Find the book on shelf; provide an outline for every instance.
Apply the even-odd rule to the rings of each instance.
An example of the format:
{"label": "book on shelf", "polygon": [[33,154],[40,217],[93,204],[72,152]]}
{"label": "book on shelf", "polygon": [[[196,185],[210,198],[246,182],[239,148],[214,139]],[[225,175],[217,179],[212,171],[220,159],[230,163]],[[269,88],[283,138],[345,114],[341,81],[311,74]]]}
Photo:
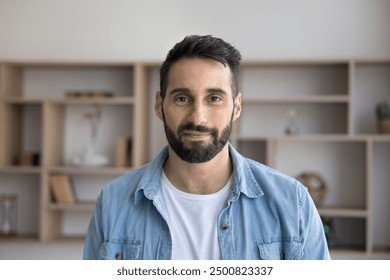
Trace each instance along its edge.
{"label": "book on shelf", "polygon": [[60,203],[75,203],[76,201],[72,184],[70,179],[68,175],[62,174],[52,174],[54,175],[50,175],[50,188],[52,196],[55,202]]}
{"label": "book on shelf", "polygon": [[131,166],[132,150],[132,141],[130,138],[124,137],[118,137],[116,141],[116,167],[129,167]]}

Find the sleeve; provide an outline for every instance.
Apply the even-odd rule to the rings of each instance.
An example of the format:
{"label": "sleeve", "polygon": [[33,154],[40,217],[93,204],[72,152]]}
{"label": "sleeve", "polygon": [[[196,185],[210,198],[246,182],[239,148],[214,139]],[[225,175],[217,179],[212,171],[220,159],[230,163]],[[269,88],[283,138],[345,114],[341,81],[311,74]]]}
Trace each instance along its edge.
{"label": "sleeve", "polygon": [[102,192],[97,199],[96,206],[89,225],[88,228],[84,245],[83,260],[95,260],[99,259],[99,249],[104,241],[104,235],[102,221]]}
{"label": "sleeve", "polygon": [[303,255],[301,259],[314,260],[329,260],[330,256],[326,238],[322,221],[315,205],[306,188],[302,184],[302,192],[300,200],[300,218],[299,216],[301,241],[303,248]]}

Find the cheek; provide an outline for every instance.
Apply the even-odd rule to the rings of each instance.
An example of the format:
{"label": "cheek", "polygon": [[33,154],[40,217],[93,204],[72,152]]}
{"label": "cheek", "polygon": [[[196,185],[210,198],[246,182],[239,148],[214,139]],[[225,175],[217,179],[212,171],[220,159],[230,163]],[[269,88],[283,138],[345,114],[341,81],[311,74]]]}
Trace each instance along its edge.
{"label": "cheek", "polygon": [[215,125],[219,127],[224,127],[230,123],[232,119],[233,115],[234,112],[232,110],[228,112],[225,111],[218,114],[214,115]]}
{"label": "cheek", "polygon": [[181,118],[178,113],[163,110],[163,120],[168,127],[172,130],[176,132],[177,128],[182,122],[181,123]]}
{"label": "cheek", "polygon": [[217,129],[218,133],[218,137],[221,137],[222,134],[227,127],[229,127],[230,123],[230,118],[226,118],[222,121],[214,124],[213,128]]}

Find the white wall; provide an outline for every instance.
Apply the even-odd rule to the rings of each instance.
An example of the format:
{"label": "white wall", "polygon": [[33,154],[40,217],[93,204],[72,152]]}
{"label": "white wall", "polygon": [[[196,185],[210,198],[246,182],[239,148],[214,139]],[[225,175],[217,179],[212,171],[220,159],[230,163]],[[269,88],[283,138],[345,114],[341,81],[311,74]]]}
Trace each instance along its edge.
{"label": "white wall", "polygon": [[[390,0],[300,0],[296,1],[264,0],[141,0],[0,0],[0,60],[65,61],[89,61],[162,60],[173,44],[188,34],[210,34],[222,37],[238,47],[242,52],[244,59],[346,59],[355,58],[390,59]],[[8,244],[0,243],[0,259],[12,258],[43,259],[57,258],[76,259],[81,258],[82,244],[67,246],[63,244]]]}
{"label": "white wall", "polygon": [[32,60],[162,60],[171,46],[185,35],[190,33],[211,34],[225,38],[240,49],[245,59],[328,58],[390,58],[390,0],[298,0],[294,1],[282,0],[242,0],[238,1],[226,0],[98,0],[0,0],[0,59],[7,60],[27,59]]}

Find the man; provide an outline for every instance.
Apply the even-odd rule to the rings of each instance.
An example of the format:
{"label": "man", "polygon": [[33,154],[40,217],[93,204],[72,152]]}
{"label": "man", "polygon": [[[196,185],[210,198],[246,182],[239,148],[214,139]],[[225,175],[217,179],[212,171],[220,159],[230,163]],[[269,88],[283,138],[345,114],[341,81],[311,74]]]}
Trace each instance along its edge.
{"label": "man", "polygon": [[122,176],[108,184],[101,192],[88,230],[84,251],[84,259],[329,259],[329,254],[320,217],[306,189],[298,181],[256,162],[241,156],[228,142],[233,123],[241,114],[241,94],[238,90],[238,71],[241,55],[234,47],[220,39],[210,36],[189,36],[175,46],[168,54],[160,70],[160,91],[156,93],[155,108],[156,114],[163,122],[169,145],[150,163]]}

